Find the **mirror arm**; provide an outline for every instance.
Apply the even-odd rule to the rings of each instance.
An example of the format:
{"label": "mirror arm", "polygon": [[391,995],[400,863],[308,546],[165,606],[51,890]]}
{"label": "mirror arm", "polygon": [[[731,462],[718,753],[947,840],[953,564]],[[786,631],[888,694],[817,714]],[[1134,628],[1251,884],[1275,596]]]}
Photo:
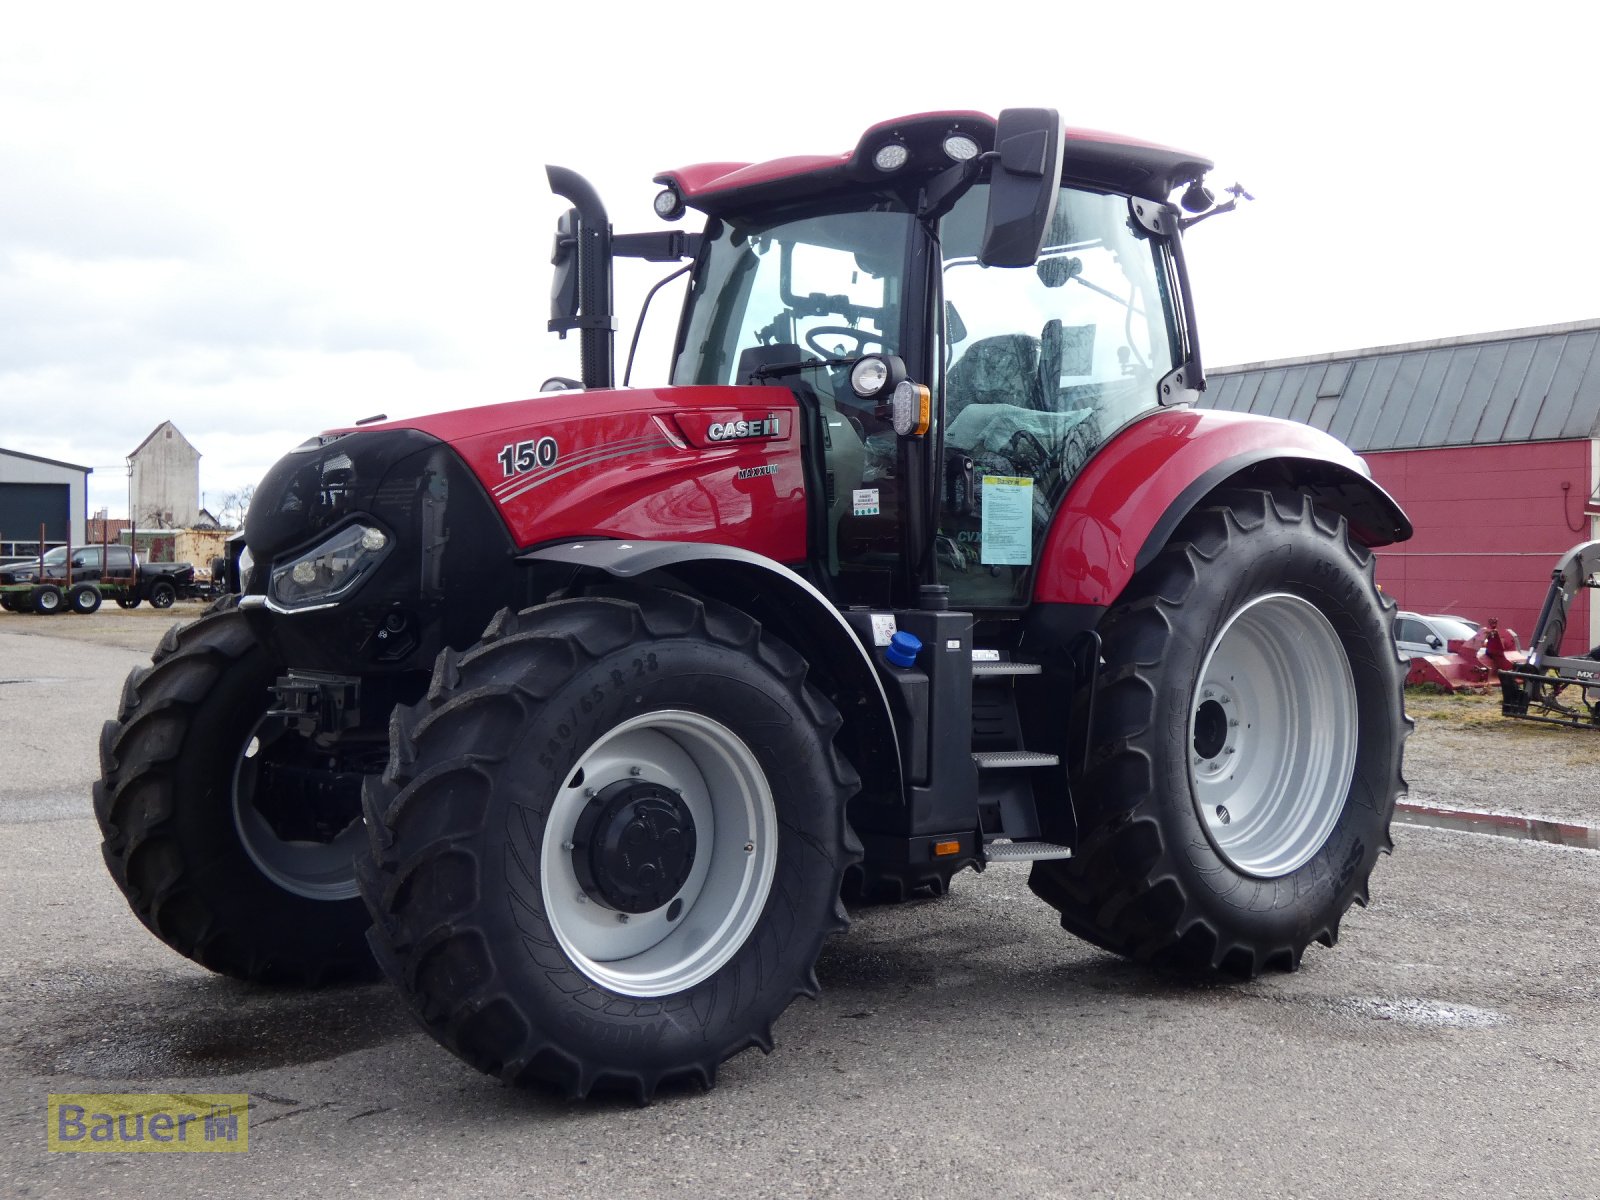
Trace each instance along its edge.
{"label": "mirror arm", "polygon": [[965,162],[956,164],[934,176],[922,190],[917,211],[919,220],[931,224],[945,216],[960,198],[978,182],[984,165],[999,158],[999,151],[989,151]]}

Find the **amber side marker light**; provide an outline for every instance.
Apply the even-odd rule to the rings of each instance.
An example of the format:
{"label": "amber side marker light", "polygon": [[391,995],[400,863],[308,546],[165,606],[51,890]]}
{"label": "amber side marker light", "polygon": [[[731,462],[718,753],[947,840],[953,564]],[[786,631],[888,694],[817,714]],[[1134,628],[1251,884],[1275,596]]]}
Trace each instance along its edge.
{"label": "amber side marker light", "polygon": [[961,843],[956,840],[936,842],[933,846],[933,855],[941,857],[954,855],[960,853]]}

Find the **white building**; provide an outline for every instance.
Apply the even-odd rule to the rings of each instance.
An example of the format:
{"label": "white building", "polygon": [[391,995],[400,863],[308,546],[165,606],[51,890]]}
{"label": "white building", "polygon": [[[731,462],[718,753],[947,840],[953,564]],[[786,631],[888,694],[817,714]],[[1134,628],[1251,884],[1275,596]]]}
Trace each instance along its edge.
{"label": "white building", "polygon": [[170,421],[164,421],[153,430],[128,457],[131,476],[133,515],[139,528],[189,528],[199,520],[199,452]]}

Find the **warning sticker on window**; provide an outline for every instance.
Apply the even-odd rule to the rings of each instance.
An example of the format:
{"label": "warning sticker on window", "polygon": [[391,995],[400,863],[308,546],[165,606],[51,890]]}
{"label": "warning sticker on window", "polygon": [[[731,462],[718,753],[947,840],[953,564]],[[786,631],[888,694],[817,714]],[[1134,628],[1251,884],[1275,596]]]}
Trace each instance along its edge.
{"label": "warning sticker on window", "polygon": [[1030,565],[1032,560],[1033,479],[1029,477],[1008,477],[984,475],[981,480],[982,504],[981,563],[985,565]]}
{"label": "warning sticker on window", "polygon": [[876,516],[880,514],[879,489],[853,489],[852,494],[852,507],[854,516]]}

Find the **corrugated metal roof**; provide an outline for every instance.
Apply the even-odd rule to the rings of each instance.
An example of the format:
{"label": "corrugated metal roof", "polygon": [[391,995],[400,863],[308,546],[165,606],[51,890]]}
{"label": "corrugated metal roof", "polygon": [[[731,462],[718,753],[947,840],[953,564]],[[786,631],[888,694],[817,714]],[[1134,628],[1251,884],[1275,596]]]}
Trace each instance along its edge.
{"label": "corrugated metal roof", "polygon": [[1442,446],[1600,438],[1600,319],[1564,324],[1211,369],[1201,404],[1206,407],[1284,417],[1330,432],[1360,452]]}

